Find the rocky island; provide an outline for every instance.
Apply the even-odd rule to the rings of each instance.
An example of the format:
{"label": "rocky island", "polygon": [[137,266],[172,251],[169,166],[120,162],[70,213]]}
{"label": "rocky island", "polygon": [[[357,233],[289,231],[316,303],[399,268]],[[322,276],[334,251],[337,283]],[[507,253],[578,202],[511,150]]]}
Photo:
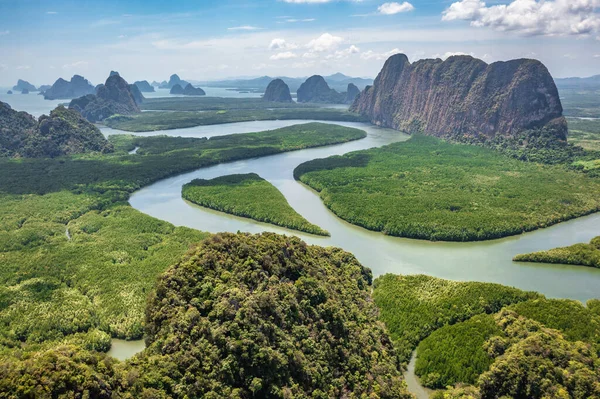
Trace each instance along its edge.
{"label": "rocky island", "polygon": [[37,91],[36,87],[30,83],[21,79],[18,79],[17,85],[13,86],[12,90],[17,91],[24,92],[22,91],[26,90],[29,92],[33,91]]}
{"label": "rocky island", "polygon": [[290,103],[293,101],[290,92],[288,85],[281,79],[274,79],[268,85],[263,96],[263,101],[278,102],[286,102]]}
{"label": "rocky island", "polygon": [[196,88],[189,83],[183,88],[180,84],[176,84],[170,89],[170,94],[180,95],[193,96],[202,96],[206,95],[205,91],[200,88]]}
{"label": "rocky island", "polygon": [[567,126],[557,89],[552,77],[545,66],[539,60],[523,59],[488,64],[470,56],[453,56],[444,61],[440,59],[421,60],[411,64],[405,54],[397,54],[388,59],[372,86],[367,87],[356,99],[350,110],[369,117],[373,124],[413,133],[421,132],[429,135],[465,141],[484,141],[500,136],[515,137],[525,130],[545,128],[556,140],[566,140]]}
{"label": "rocky island", "polygon": [[147,80],[143,80],[145,81],[138,81],[134,82],[134,84],[142,93],[147,92],[155,92],[154,86],[150,84]]}
{"label": "rocky island", "polygon": [[43,115],[37,120],[28,113],[15,111],[7,104],[0,102],[0,156],[18,158],[54,157],[66,155],[90,152],[110,152],[114,149],[95,126],[87,121],[77,112],[60,106],[51,112],[49,116]]}
{"label": "rocky island", "polygon": [[331,89],[323,77],[319,75],[313,75],[304,82],[297,90],[297,100],[301,103],[341,103],[344,101],[345,95],[339,93],[333,89]]}
{"label": "rocky island", "polygon": [[352,83],[349,83],[347,89],[345,98],[344,103],[348,104],[352,104],[360,93],[360,91],[357,86]]}
{"label": "rocky island", "polygon": [[135,85],[130,85],[122,78],[118,74],[114,74],[106,80],[105,85],[100,85],[96,95],[91,94],[72,100],[68,107],[81,113],[85,118],[91,122],[98,122],[116,114],[128,115],[140,112],[135,96],[130,87]]}
{"label": "rocky island", "polygon": [[74,75],[69,82],[61,78],[60,78],[48,89],[44,93],[44,98],[48,100],[63,99],[71,99],[90,94],[94,94],[95,90],[94,86],[90,84],[90,82],[80,75]]}
{"label": "rocky island", "polygon": [[182,87],[182,88],[187,86],[188,82],[185,81],[181,79],[180,78],[177,74],[172,74],[174,75],[171,75],[169,80],[168,82],[164,81],[160,84],[159,88],[164,89],[172,89],[174,85],[178,85]]}

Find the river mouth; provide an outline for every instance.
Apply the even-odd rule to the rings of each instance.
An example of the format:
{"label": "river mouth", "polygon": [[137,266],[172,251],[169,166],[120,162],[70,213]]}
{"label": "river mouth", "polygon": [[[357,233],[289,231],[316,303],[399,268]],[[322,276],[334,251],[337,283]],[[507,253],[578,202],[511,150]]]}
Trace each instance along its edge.
{"label": "river mouth", "polygon": [[[210,179],[223,175],[255,172],[280,190],[294,209],[309,221],[330,232],[332,237],[321,237],[300,233],[293,233],[311,244],[340,247],[354,254],[362,264],[372,269],[374,277],[385,273],[404,274],[425,274],[452,280],[492,282],[538,292],[552,298],[569,298],[583,301],[600,296],[600,269],[579,266],[519,263],[511,261],[515,255],[587,242],[600,234],[600,214],[594,214],[524,234],[491,241],[467,242],[434,242],[394,237],[366,230],[343,221],[326,208],[317,193],[293,179],[293,171],[296,166],[306,161],[389,144],[399,141],[408,140],[409,136],[394,130],[380,128],[364,123],[323,122],[358,128],[367,131],[366,139],[336,145],[314,148],[221,164],[203,168],[159,181],[135,192],[130,198],[130,203],[135,209],[178,226],[185,226],[212,233],[240,231],[254,233],[268,231],[291,235],[290,231],[250,220],[212,211],[186,203],[181,197],[181,187],[195,178]],[[210,137],[228,134],[262,131],[313,121],[256,121],[143,133],[138,135],[163,135],[193,137]],[[104,134],[131,134],[125,132],[102,127]]]}

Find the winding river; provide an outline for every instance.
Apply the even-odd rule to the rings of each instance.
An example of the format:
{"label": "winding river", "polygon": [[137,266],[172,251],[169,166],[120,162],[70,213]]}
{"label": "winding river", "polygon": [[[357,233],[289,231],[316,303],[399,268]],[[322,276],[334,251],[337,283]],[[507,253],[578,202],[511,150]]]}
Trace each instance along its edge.
{"label": "winding river", "polygon": [[[600,214],[591,215],[532,232],[497,240],[470,243],[436,242],[392,237],[351,225],[337,217],[324,206],[317,193],[293,179],[293,169],[301,163],[310,160],[388,144],[408,139],[408,135],[368,124],[335,122],[339,125],[361,128],[367,132],[367,138],[353,142],[215,165],[159,181],[136,192],[130,197],[130,205],[149,215],[172,223],[214,233],[227,231],[234,232],[241,231],[255,233],[266,231],[297,235],[309,243],[325,246],[337,246],[351,252],[377,276],[385,273],[406,274],[425,274],[452,280],[493,282],[539,292],[554,298],[569,298],[583,301],[600,296],[600,269],[563,265],[516,263],[511,260],[516,254],[548,249],[587,241],[600,234]],[[320,237],[293,231],[199,207],[181,199],[181,186],[195,178],[207,179],[229,174],[255,172],[276,186],[285,196],[291,205],[308,220],[329,231],[332,237]],[[190,137],[209,137],[227,134],[253,132],[309,122],[310,121],[257,121],[143,133],[141,135],[166,135]],[[104,135],[126,133],[103,127]]]}

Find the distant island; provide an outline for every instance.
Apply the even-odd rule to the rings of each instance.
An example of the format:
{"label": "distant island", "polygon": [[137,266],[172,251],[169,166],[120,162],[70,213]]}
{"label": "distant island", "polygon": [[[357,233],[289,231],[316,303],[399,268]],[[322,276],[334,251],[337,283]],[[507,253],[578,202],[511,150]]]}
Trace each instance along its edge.
{"label": "distant island", "polygon": [[170,89],[170,94],[180,95],[193,96],[202,96],[206,95],[205,91],[200,88],[196,88],[189,83],[183,88],[180,84],[176,84]]}
{"label": "distant island", "polygon": [[133,83],[135,84],[142,93],[147,92],[154,92],[155,90],[153,86],[148,83],[149,82],[145,80],[143,81],[137,81]]}
{"label": "distant island", "polygon": [[95,94],[95,88],[90,83],[90,82],[80,75],[74,75],[69,82],[61,78],[60,78],[48,89],[44,93],[44,98],[48,100],[63,99],[71,99],[83,96],[89,94]]}
{"label": "distant island", "polygon": [[319,75],[314,75],[307,79],[297,90],[297,98],[298,102],[303,103],[343,103],[346,96],[329,87],[329,86],[323,77]]}
{"label": "distant island", "polygon": [[159,88],[164,89],[171,89],[176,85],[183,87],[181,88],[185,87],[190,83],[180,79],[180,78],[177,74],[173,74],[172,76],[171,74],[169,81],[167,82],[165,81],[160,84]]}
{"label": "distant island", "polygon": [[275,79],[270,82],[265,91],[263,98],[264,101],[277,102],[285,102],[289,103],[293,102],[288,85],[281,79]]}
{"label": "distant island", "polygon": [[13,86],[12,90],[17,91],[24,92],[22,91],[27,90],[27,92],[36,91],[38,91],[36,87],[30,83],[21,79],[18,79],[17,85]]}
{"label": "distant island", "polygon": [[134,85],[130,85],[122,78],[117,74],[113,74],[106,80],[105,84],[99,86],[96,94],[89,94],[85,96],[77,98],[71,101],[69,108],[78,111],[88,120],[95,123],[103,120],[115,114],[129,115],[141,112],[140,111],[136,97],[131,87],[138,88]]}

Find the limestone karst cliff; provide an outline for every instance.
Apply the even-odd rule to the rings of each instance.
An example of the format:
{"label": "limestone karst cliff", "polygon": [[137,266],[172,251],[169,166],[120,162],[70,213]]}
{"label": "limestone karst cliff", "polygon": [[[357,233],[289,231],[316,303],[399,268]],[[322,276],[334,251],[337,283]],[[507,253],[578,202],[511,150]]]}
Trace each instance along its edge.
{"label": "limestone karst cliff", "polygon": [[350,110],[368,116],[374,124],[413,133],[422,132],[429,135],[465,140],[487,140],[499,135],[514,137],[524,130],[546,128],[559,140],[566,140],[567,125],[562,113],[562,107],[556,86],[549,72],[541,62],[529,58],[489,64],[469,56],[453,56],[444,61],[437,59],[421,60],[411,64],[405,54],[397,54],[388,59],[372,86],[368,86],[355,100]]}

